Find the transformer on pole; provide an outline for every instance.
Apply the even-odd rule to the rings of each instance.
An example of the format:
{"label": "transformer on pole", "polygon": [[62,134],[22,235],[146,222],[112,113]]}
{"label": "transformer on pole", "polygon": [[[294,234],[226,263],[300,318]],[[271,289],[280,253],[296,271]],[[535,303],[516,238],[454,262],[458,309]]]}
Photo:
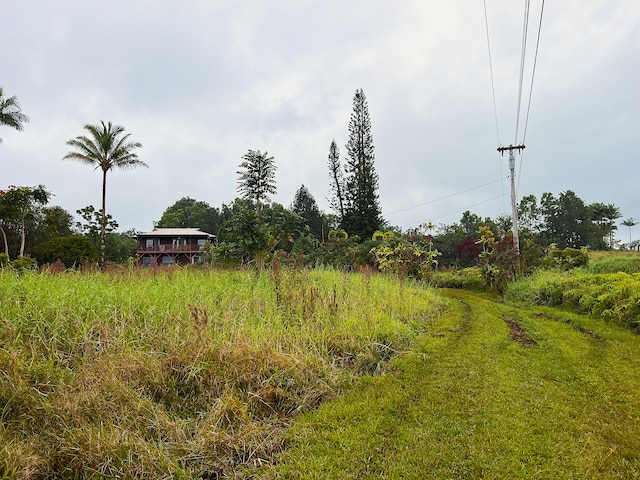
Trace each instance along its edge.
{"label": "transformer on pole", "polygon": [[512,144],[507,147],[497,147],[502,156],[505,151],[509,151],[509,165],[510,173],[511,195],[512,217],[513,246],[516,259],[519,260],[520,256],[519,242],[516,199],[515,182],[515,162],[514,151],[520,151],[524,149],[524,145],[513,146]]}

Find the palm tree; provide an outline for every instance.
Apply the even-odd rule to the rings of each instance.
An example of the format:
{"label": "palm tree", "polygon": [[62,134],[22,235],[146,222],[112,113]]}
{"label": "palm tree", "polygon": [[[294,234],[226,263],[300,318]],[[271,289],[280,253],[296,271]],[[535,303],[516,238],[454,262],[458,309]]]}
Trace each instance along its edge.
{"label": "palm tree", "polygon": [[106,178],[107,172],[117,167],[124,169],[138,167],[148,167],[143,161],[139,160],[134,150],[142,147],[141,143],[129,141],[130,134],[125,134],[123,127],[101,121],[101,126],[87,124],[83,128],[89,132],[90,136],[79,136],[65,143],[76,150],[66,154],[62,159],[74,159],[86,164],[94,166],[101,169],[103,173],[102,180],[101,240],[100,247],[102,264],[105,260],[106,240]]}
{"label": "palm tree", "polygon": [[627,218],[629,219],[625,219],[622,223],[623,226],[627,226],[629,229],[629,240],[630,238],[629,245],[629,249],[631,246],[631,241],[632,243],[631,236],[631,228],[639,223],[633,218]]}
{"label": "palm tree", "polygon": [[5,125],[13,128],[19,131],[23,131],[23,123],[29,123],[29,117],[22,113],[16,97],[14,96],[8,98],[4,96],[2,87],[0,87],[0,125]]}

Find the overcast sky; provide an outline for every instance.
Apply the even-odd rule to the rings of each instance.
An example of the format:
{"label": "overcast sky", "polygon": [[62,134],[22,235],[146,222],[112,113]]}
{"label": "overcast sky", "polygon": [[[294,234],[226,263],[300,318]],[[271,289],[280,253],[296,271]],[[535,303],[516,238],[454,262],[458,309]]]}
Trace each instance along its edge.
{"label": "overcast sky", "polygon": [[[101,206],[101,174],[88,166],[61,158],[69,151],[66,141],[84,133],[82,125],[109,121],[123,126],[143,147],[138,154],[150,169],[110,171],[107,180],[107,209],[124,230],[150,231],[165,209],[186,195],[219,208],[237,198],[237,168],[248,149],[266,151],[275,158],[277,191],[272,200],[289,207],[298,188],[304,184],[326,212],[329,186],[327,157],[331,141],[335,138],[344,162],[355,89],[363,88],[369,106],[382,212],[387,222],[405,229],[430,221],[439,224],[457,223],[466,209],[483,217],[510,213],[508,162],[495,148],[522,142],[542,0],[531,1],[518,139],[516,127],[525,2],[510,0],[486,0],[497,116],[494,109],[483,0],[308,0],[169,1],[1,0],[3,25],[0,31],[0,83],[6,96],[17,96],[23,112],[31,118],[22,133],[1,126],[0,161],[2,165],[0,185],[44,185],[55,195],[51,202],[73,213],[88,205]],[[523,155],[516,158],[517,197],[573,191],[586,202],[615,203],[624,218],[640,219],[638,140],[640,136],[640,0],[564,0],[545,3]],[[618,236],[628,242],[628,229],[621,226]]]}

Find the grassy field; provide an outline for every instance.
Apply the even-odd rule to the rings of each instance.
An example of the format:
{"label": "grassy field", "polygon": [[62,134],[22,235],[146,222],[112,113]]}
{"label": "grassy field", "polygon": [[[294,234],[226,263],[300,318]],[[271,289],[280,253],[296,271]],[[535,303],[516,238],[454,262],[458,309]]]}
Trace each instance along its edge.
{"label": "grassy field", "polygon": [[338,395],[359,375],[377,372],[394,351],[405,349],[440,314],[442,303],[432,291],[367,273],[349,274],[333,271],[212,271],[174,268],[154,271],[134,269],[111,272],[18,273],[0,269],[0,478],[243,478],[240,469],[250,471],[265,463],[283,448],[283,432],[296,414],[316,408],[319,404]]}
{"label": "grassy field", "polygon": [[348,273],[320,270],[215,271],[174,268],[154,271],[134,269],[105,272],[22,273],[0,270],[0,479],[74,478],[289,479],[409,479],[492,478],[591,479],[640,478],[640,341],[628,325],[525,302],[509,303],[497,297],[459,290],[437,290],[368,272]]}
{"label": "grassy field", "polygon": [[337,478],[346,479],[458,479],[532,479],[621,479],[640,478],[640,346],[640,338],[620,326],[551,308],[510,306],[473,292],[445,291],[450,306],[435,326],[414,345],[412,351],[393,360],[390,374],[361,380],[346,396],[300,418],[289,432],[290,446],[277,467],[264,472],[264,478],[311,479]]}

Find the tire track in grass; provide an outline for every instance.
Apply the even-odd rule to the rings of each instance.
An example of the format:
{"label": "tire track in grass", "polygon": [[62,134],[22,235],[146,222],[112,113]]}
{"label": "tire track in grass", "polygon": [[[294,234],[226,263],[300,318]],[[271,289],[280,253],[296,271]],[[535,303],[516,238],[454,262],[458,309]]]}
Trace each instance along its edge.
{"label": "tire track in grass", "polygon": [[[290,435],[291,448],[273,478],[341,478],[440,479],[459,478],[564,478],[639,478],[640,422],[640,368],[628,360],[640,357],[639,339],[615,326],[603,326],[579,317],[565,317],[563,321],[552,320],[540,310],[503,304],[490,297],[463,291],[443,291],[450,308],[417,343],[412,354],[397,357],[387,374],[362,380],[349,394],[300,419]],[[517,339],[529,338],[526,347]]]}

